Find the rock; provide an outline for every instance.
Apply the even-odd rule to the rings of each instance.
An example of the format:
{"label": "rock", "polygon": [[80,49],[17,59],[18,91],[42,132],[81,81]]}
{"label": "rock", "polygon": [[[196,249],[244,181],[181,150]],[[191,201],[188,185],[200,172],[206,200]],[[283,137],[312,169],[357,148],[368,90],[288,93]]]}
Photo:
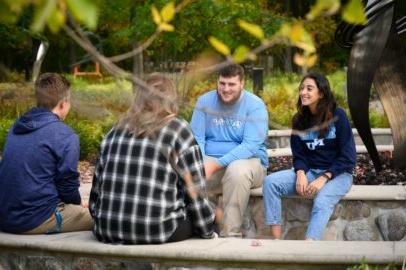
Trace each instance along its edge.
{"label": "rock", "polygon": [[406,203],[403,201],[383,201],[381,202],[377,202],[375,203],[376,207],[384,209],[391,209],[402,208],[406,208]]}
{"label": "rock", "polygon": [[330,220],[335,220],[341,216],[344,211],[344,208],[342,204],[338,203],[335,207],[334,211],[331,217],[330,216]]}
{"label": "rock", "polygon": [[99,270],[103,269],[102,266],[101,261],[100,263],[97,259],[93,258],[80,257],[75,259],[72,266],[72,269],[77,270]]}
{"label": "rock", "polygon": [[345,240],[352,241],[374,241],[378,240],[378,234],[375,228],[371,224],[370,225],[366,219],[361,219],[363,220],[357,220],[348,222],[344,230],[344,236]]}
{"label": "rock", "polygon": [[62,262],[53,257],[43,256],[27,256],[26,259],[26,263],[25,265],[26,269],[34,270],[38,269],[38,270],[42,269],[59,270],[63,270],[64,266]]}
{"label": "rock", "polygon": [[255,238],[261,239],[265,239],[270,237],[269,228],[269,226],[265,224],[264,217],[264,207],[263,203],[262,198],[251,198],[251,200],[253,200],[252,214],[252,218],[255,224],[256,230],[256,236]]}
{"label": "rock", "polygon": [[370,207],[365,203],[361,201],[346,201],[348,202],[344,202],[344,210],[342,213],[342,217],[345,219],[350,221],[355,220],[360,220],[360,219],[369,217],[371,213]]}
{"label": "rock", "polygon": [[403,239],[406,233],[406,215],[405,211],[392,211],[394,212],[386,213],[381,215],[376,218],[376,223],[382,236],[384,240],[389,241],[399,241]]}
{"label": "rock", "polygon": [[305,237],[306,229],[307,231],[307,226],[301,226],[299,227],[294,227],[290,229],[289,230],[284,237],[285,240],[303,240]]}
{"label": "rock", "polygon": [[333,241],[334,241],[338,240],[337,233],[337,228],[333,223],[332,225],[328,225],[323,234],[322,240]]}
{"label": "rock", "polygon": [[310,216],[313,202],[311,201],[313,200],[299,199],[293,199],[289,198],[283,200],[284,205],[283,208],[286,212],[286,220],[289,221],[297,221],[306,222],[310,220]]}

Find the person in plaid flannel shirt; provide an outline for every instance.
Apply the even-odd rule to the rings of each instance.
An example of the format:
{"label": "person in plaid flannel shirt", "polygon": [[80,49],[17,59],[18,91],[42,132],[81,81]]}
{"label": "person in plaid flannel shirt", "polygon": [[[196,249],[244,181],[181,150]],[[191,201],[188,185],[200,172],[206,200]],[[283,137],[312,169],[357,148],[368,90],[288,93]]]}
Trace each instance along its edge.
{"label": "person in plaid flannel shirt", "polygon": [[153,244],[185,240],[193,236],[199,236],[203,238],[213,238],[217,235],[214,231],[214,212],[206,197],[204,164],[199,147],[187,122],[177,117],[177,103],[176,90],[172,82],[161,74],[153,73],[146,78],[144,87],[139,87],[132,105],[119,121],[107,134],[101,143],[99,155],[95,170],[89,201],[89,209],[94,221],[93,233],[100,242],[124,244]]}

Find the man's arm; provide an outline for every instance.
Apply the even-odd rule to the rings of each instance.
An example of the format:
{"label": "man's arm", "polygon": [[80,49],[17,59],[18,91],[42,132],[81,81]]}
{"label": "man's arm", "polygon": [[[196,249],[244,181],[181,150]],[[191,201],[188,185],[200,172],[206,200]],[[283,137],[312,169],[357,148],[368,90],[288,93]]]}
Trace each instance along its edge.
{"label": "man's arm", "polygon": [[200,102],[200,98],[197,102],[193,112],[191,121],[190,125],[193,132],[195,138],[199,146],[203,156],[205,156],[205,142],[206,138],[205,131],[206,133],[205,121],[205,117],[206,119],[205,113],[203,110],[204,108],[201,101]]}
{"label": "man's arm", "polygon": [[69,204],[81,204],[81,197],[79,191],[79,174],[77,170],[79,158],[79,140],[76,134],[72,134],[72,135],[65,139],[64,147],[60,154],[59,159],[57,166],[57,175],[55,181],[56,188],[58,192],[58,195],[62,202]]}
{"label": "man's arm", "polygon": [[236,160],[243,159],[248,159],[253,157],[256,152],[260,149],[261,145],[265,142],[267,134],[268,128],[268,114],[264,105],[262,103],[262,106],[258,107],[253,110],[246,116],[245,123],[244,131],[243,136],[243,140],[240,145],[236,147],[232,150],[219,159],[219,163],[222,167],[226,167],[232,162]]}

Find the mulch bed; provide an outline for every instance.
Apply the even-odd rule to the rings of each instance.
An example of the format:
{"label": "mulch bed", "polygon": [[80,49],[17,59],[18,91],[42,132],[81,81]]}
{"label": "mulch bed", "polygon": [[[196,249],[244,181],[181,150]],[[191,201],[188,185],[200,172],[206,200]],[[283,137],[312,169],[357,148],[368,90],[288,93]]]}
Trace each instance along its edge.
{"label": "mulch bed", "polygon": [[[354,184],[361,185],[406,185],[406,170],[402,170],[393,168],[391,154],[390,152],[381,152],[380,156],[383,166],[383,170],[377,174],[370,159],[368,154],[357,154],[357,163],[355,169],[353,173],[354,179]],[[292,167],[292,157],[274,157],[270,159],[270,171],[275,172],[280,170],[289,169]]]}

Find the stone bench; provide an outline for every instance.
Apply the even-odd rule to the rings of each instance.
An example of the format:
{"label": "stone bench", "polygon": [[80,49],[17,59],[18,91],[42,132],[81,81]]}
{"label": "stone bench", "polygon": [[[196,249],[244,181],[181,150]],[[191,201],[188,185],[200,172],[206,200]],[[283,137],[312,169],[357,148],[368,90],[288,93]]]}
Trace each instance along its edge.
{"label": "stone bench", "polygon": [[[332,216],[324,233],[323,240],[377,241],[406,241],[406,186],[380,186],[354,185],[346,196],[338,203]],[[312,204],[312,200],[303,198],[296,196],[290,196],[282,199],[283,238],[289,240],[303,239],[310,216]],[[244,216],[243,229],[247,238],[269,238],[269,226],[264,224],[264,210],[262,196],[262,188],[252,189],[247,211]]]}
{"label": "stone bench", "polygon": [[31,236],[0,233],[0,269],[28,269],[32,270],[43,269],[53,270],[60,269],[160,269],[203,269],[208,270],[225,269],[345,269],[350,266],[364,261],[370,264],[386,265],[391,264],[401,265],[406,255],[406,242],[388,242],[302,241],[254,240],[246,239],[224,238],[207,240],[199,239],[192,239],[180,242],[160,245],[140,245],[134,246],[105,244],[97,242],[90,231],[47,235],[39,235]]}

